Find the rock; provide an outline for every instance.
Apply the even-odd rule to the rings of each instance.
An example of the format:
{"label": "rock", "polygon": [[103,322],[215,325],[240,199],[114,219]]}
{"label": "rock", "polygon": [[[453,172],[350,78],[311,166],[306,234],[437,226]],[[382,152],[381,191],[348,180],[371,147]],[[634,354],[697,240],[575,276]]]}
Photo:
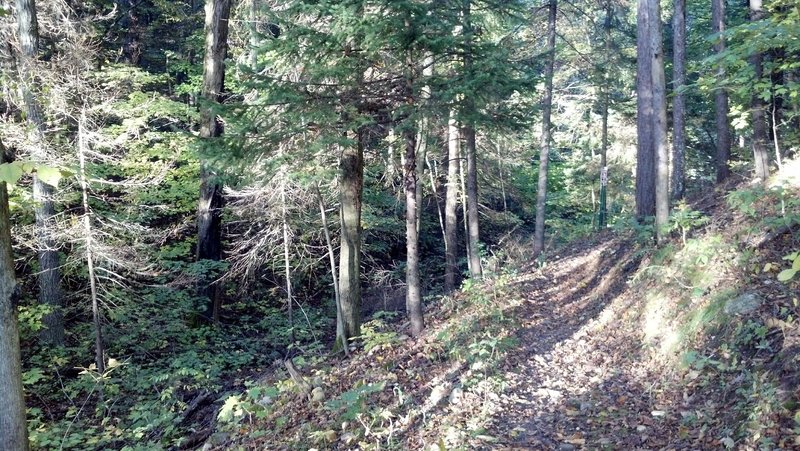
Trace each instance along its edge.
{"label": "rock", "polygon": [[450,382],[445,382],[445,383],[438,385],[432,389],[431,393],[428,399],[428,404],[432,406],[436,406],[447,396],[451,386]]}
{"label": "rock", "polygon": [[463,396],[463,391],[461,388],[457,387],[452,390],[450,394],[449,399],[450,404],[457,404],[461,403]]}
{"label": "rock", "polygon": [[211,448],[215,448],[220,447],[227,443],[231,436],[227,433],[222,432],[218,432],[211,435],[204,446],[207,445],[211,447]]}
{"label": "rock", "polygon": [[314,403],[321,403],[325,400],[325,396],[324,391],[321,387],[316,387],[312,390],[311,395],[311,402]]}
{"label": "rock", "polygon": [[326,430],[323,434],[324,440],[328,443],[332,443],[336,440],[337,436],[336,432],[333,430]]}
{"label": "rock", "polygon": [[344,442],[345,445],[349,445],[355,441],[357,437],[351,432],[346,432],[348,433],[344,433],[340,438],[340,441]]}
{"label": "rock", "polygon": [[576,447],[574,445],[567,443],[563,443],[559,446],[558,450],[561,451],[572,451],[576,450]]}
{"label": "rock", "polygon": [[640,425],[636,427],[637,432],[642,433],[646,431],[647,429],[647,427],[643,425]]}
{"label": "rock", "polygon": [[723,309],[726,314],[733,315],[744,315],[752,312],[756,310],[764,303],[764,299],[755,293],[749,292],[740,295],[727,301]]}
{"label": "rock", "polygon": [[312,379],[312,385],[315,387],[322,387],[323,383],[323,380],[321,376],[317,376]]}

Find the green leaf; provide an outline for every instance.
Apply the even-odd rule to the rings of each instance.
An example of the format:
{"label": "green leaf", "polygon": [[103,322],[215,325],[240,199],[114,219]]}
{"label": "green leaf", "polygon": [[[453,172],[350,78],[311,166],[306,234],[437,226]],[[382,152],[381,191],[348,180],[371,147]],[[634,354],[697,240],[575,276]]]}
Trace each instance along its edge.
{"label": "green leaf", "polygon": [[779,273],[777,277],[779,281],[784,282],[791,280],[798,271],[799,270],[793,269],[787,269]]}
{"label": "green leaf", "polygon": [[60,170],[56,168],[45,166],[38,166],[36,172],[39,179],[43,182],[56,188],[62,177],[62,174]]}
{"label": "green leaf", "polygon": [[0,182],[4,182],[10,185],[14,185],[19,179],[23,174],[23,170],[18,162],[13,162],[11,163],[6,163],[0,164]]}
{"label": "green leaf", "polygon": [[219,421],[224,422],[229,422],[233,420],[235,414],[235,410],[238,406],[240,402],[240,397],[236,395],[232,395],[227,398],[224,403],[219,412],[217,417]]}
{"label": "green leaf", "polygon": [[796,258],[795,258],[792,265],[792,269],[796,271],[800,271],[800,257]]}

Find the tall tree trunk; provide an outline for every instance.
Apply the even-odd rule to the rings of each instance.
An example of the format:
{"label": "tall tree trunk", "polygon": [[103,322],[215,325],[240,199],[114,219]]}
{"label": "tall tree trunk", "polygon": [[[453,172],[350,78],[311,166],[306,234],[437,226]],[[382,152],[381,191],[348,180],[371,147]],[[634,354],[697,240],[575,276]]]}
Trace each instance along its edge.
{"label": "tall tree trunk", "polygon": [[[459,188],[461,207],[465,250],[468,257],[470,246],[468,212],[467,203],[466,172],[464,164],[464,152],[461,134],[464,130],[459,130],[459,145],[458,149],[459,153],[458,157],[459,169],[459,180],[460,184]],[[467,262],[468,270],[471,275],[472,269],[472,262],[470,258],[467,258]]]}
{"label": "tall tree trunk", "polygon": [[482,273],[479,251],[480,245],[478,201],[478,194],[476,141],[474,128],[468,126],[465,130],[465,141],[467,165],[467,184],[466,189],[469,248],[470,272],[471,277],[475,279],[481,279]]}
{"label": "tall tree trunk", "polygon": [[652,99],[653,95],[650,41],[650,34],[651,20],[648,5],[649,0],[638,0],[637,11],[637,158],[635,191],[636,209],[636,216],[640,221],[646,217],[655,215],[655,154],[653,120],[654,112]]}
{"label": "tall tree trunk", "polygon": [[661,17],[659,0],[649,1],[651,22],[650,35],[651,42],[650,46],[652,61],[651,65],[653,93],[652,97],[653,105],[653,136],[654,140],[656,173],[655,182],[655,194],[656,210],[655,223],[657,240],[661,242],[665,237],[669,214],[669,153],[667,133],[667,110],[666,85],[664,67]]}
{"label": "tall tree trunk", "polygon": [[543,101],[543,107],[540,160],[538,176],[535,230],[533,250],[533,258],[539,258],[544,251],[546,201],[547,197],[547,182],[550,148],[552,139],[551,132],[551,122],[553,87],[555,52],[556,22],[557,5],[556,0],[550,0],[548,12],[547,37],[547,59],[545,65],[545,91]]}
{"label": "tall tree trunk", "polygon": [[445,204],[445,241],[446,257],[445,280],[445,293],[451,293],[456,286],[458,271],[458,248],[457,239],[458,231],[457,216],[458,192],[459,183],[458,179],[459,167],[459,134],[454,111],[451,110],[448,125],[448,149],[446,195]]}
{"label": "tall tree trunk", "polygon": [[[605,228],[607,224],[607,192],[608,178],[607,155],[609,142],[608,135],[608,126],[610,95],[611,86],[609,72],[612,38],[611,31],[612,7],[610,1],[606,5],[606,14],[604,26],[605,39],[604,48],[606,59],[606,66],[603,71],[602,102],[601,149],[600,180],[599,206],[598,211],[598,228],[601,229]],[[594,205],[594,187],[592,193],[593,207]]]}
{"label": "tall tree trunk", "polygon": [[[475,279],[481,279],[482,271],[480,262],[479,247],[480,236],[479,229],[479,205],[477,172],[476,137],[474,122],[475,109],[474,103],[468,93],[465,100],[466,117],[464,129],[467,166],[466,200],[467,204],[468,255],[470,275]],[[471,80],[473,76],[472,41],[474,32],[471,22],[471,0],[465,0],[463,11],[463,29],[465,42],[464,69],[467,79]]]}
{"label": "tall tree trunk", "polygon": [[[19,288],[16,283],[10,228],[8,196],[6,182],[0,182],[0,404],[3,412],[0,416],[0,451],[25,451],[29,449],[27,433],[26,412],[22,382],[22,374],[20,348],[17,318],[17,305],[19,298]],[[0,141],[0,164],[9,162],[6,156],[6,150]]]}
{"label": "tall tree trunk", "polygon": [[[230,10],[230,0],[206,0],[205,9],[205,51],[202,95],[209,104],[221,103],[224,86],[225,67],[224,62],[227,51],[227,41]],[[198,231],[197,262],[207,261],[216,262],[220,261],[222,256],[221,233],[221,218],[224,201],[222,194],[222,186],[210,161],[202,159],[200,175],[201,182],[198,209]],[[221,288],[216,281],[218,277],[217,271],[206,271],[200,278],[198,286],[198,294],[207,300],[205,308],[201,315],[206,322],[218,322],[221,303]],[[200,139],[208,144],[223,133],[222,122],[217,118],[212,105],[201,108]]]}
{"label": "tall tree trunk", "polygon": [[357,130],[357,145],[345,147],[342,153],[340,164],[340,203],[341,235],[339,288],[341,299],[341,313],[346,338],[360,337],[361,305],[360,259],[361,243],[361,218],[364,162],[363,157],[364,136],[365,132],[362,127]]}
{"label": "tall tree trunk", "polygon": [[[717,182],[721,182],[727,178],[730,174],[729,164],[731,147],[731,137],[728,116],[729,109],[728,104],[728,95],[724,88],[719,87],[715,91],[715,109],[717,140],[716,143],[716,174]],[[717,34],[724,32],[725,28],[725,0],[712,0],[712,33]],[[719,36],[717,41],[714,45],[714,50],[718,55],[725,51],[725,42],[723,36]],[[721,65],[718,69],[717,74],[720,79],[726,75],[724,69]]]}
{"label": "tall tree trunk", "polygon": [[407,250],[406,273],[406,308],[410,323],[412,336],[418,336],[424,330],[424,323],[421,298],[421,293],[419,267],[419,259],[417,217],[418,210],[416,206],[418,185],[416,166],[417,162],[415,134],[412,127],[407,127],[402,131],[405,147],[404,187],[406,203],[406,242]]}
{"label": "tall tree trunk", "polygon": [[682,199],[685,194],[685,157],[686,139],[685,128],[686,102],[683,90],[686,78],[685,62],[686,58],[686,0],[674,0],[673,23],[673,108],[672,112],[673,122],[673,161],[672,184],[672,196],[674,200]]}
{"label": "tall tree trunk", "polygon": [[[416,136],[417,152],[416,176],[417,184],[416,194],[417,216],[417,233],[419,234],[421,225],[423,206],[423,185],[425,164],[424,163],[427,159],[428,141],[430,134],[430,119],[427,115],[423,114],[420,120],[419,128]],[[423,63],[422,74],[425,79],[429,78],[433,75],[434,63],[432,54],[428,54],[424,59]],[[426,85],[421,88],[420,100],[423,103],[427,102],[430,97],[430,87]]]}
{"label": "tall tree trunk", "polygon": [[[759,180],[765,184],[769,176],[769,160],[767,146],[767,129],[766,106],[765,101],[760,97],[759,93],[754,93],[751,102],[751,111],[753,131],[752,143],[755,169],[754,178]],[[761,0],[749,0],[750,14],[750,21],[756,22],[762,19],[764,14]],[[756,53],[750,58],[750,62],[753,66],[755,73],[755,77],[757,81],[761,79],[763,75],[763,55],[760,53]]]}
{"label": "tall tree trunk", "polygon": [[[39,337],[47,344],[59,346],[64,345],[63,302],[60,284],[59,258],[53,233],[55,209],[53,199],[54,187],[42,181],[34,173],[33,182],[33,193],[38,254],[40,269],[38,277],[39,287],[39,304],[49,306],[52,311],[43,317],[44,328]],[[44,142],[45,127],[41,108],[30,87],[34,85],[39,36],[35,0],[16,0],[16,9],[18,17],[18,35],[21,51],[19,65],[22,95],[25,106],[26,119],[29,125],[29,139],[32,146],[31,159],[36,163],[47,163],[48,157]]]}

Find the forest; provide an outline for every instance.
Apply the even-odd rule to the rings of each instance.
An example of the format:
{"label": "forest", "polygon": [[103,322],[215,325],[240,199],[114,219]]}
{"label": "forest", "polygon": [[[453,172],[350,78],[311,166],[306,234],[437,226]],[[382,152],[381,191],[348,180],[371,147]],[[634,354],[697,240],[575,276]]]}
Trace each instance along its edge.
{"label": "forest", "polygon": [[52,450],[471,449],[662,449],[800,450],[800,2],[783,0],[0,0],[0,451]]}

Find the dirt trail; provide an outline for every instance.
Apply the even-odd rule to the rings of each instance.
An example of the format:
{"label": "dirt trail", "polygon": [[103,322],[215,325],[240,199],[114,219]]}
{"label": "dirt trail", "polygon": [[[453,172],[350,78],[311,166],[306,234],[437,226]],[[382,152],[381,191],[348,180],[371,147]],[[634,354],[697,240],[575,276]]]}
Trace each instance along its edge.
{"label": "dirt trail", "polygon": [[518,331],[519,347],[510,352],[502,366],[510,386],[501,400],[501,407],[494,415],[487,432],[498,440],[486,449],[660,449],[670,444],[680,448],[680,439],[671,437],[677,433],[675,418],[663,411],[659,403],[659,393],[640,381],[656,381],[659,375],[650,374],[637,357],[641,351],[641,342],[635,338],[639,334],[630,323],[620,319],[631,304],[627,299],[627,280],[639,264],[634,252],[624,241],[608,239],[597,244],[580,243],[557,256],[543,269],[528,268],[516,283],[523,284],[520,291],[527,293],[526,301],[514,313],[524,326]]}

